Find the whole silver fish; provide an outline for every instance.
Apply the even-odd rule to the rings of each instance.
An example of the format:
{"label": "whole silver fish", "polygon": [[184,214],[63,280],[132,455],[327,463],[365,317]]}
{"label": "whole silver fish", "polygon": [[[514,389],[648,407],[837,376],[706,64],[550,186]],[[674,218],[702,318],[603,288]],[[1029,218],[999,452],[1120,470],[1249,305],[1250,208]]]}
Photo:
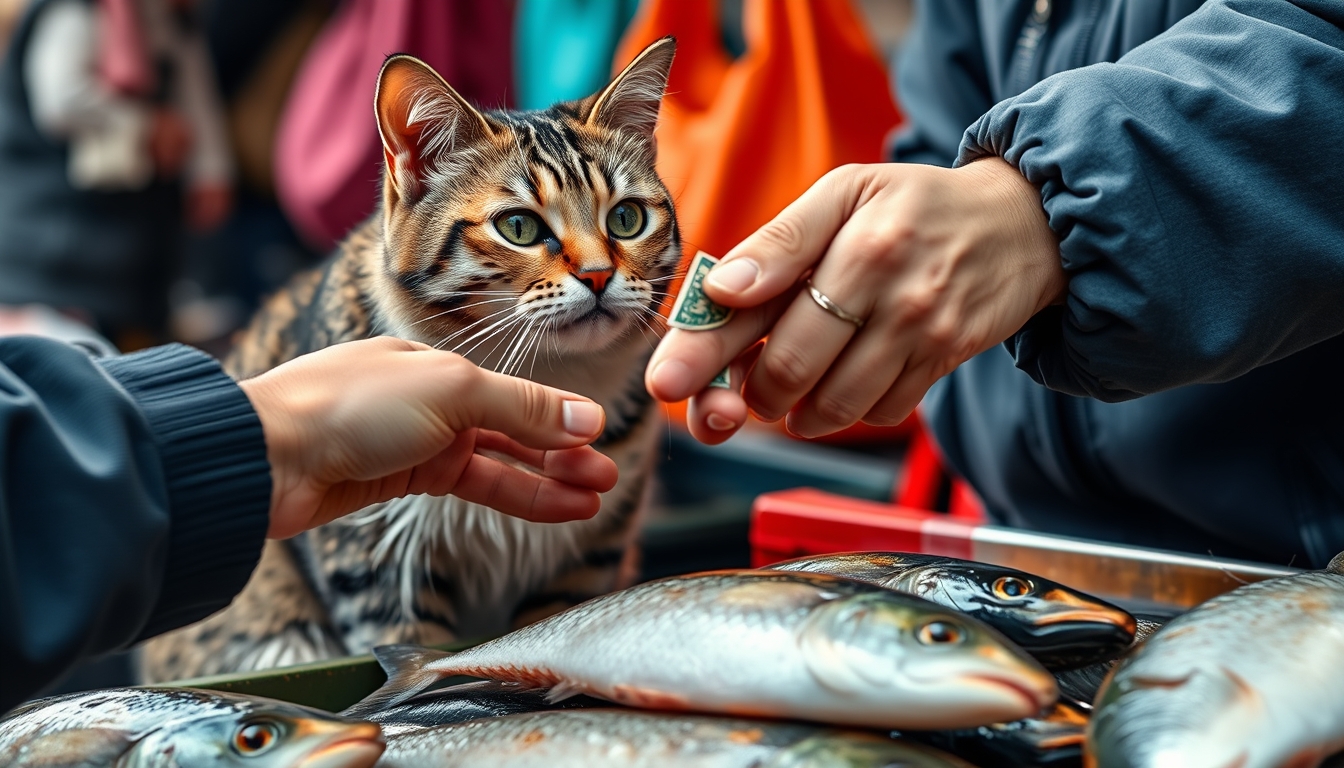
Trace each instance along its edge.
{"label": "whole silver fish", "polygon": [[1088,764],[1102,768],[1313,768],[1344,747],[1344,554],[1340,554],[1326,571],[1308,572],[1247,585],[1213,599],[1168,623],[1121,663],[1099,695],[1089,731]]}
{"label": "whole silver fish", "polygon": [[377,701],[363,700],[342,711],[343,716],[379,723],[385,736],[422,728],[459,723],[476,719],[559,709],[610,707],[610,703],[582,695],[574,696],[558,702],[548,701],[548,689],[526,687],[518,683],[491,681],[479,681],[422,692],[399,704],[388,707]]}
{"label": "whole silver fish", "polygon": [[871,734],[838,731],[798,724],[615,710],[587,709],[520,714],[414,731],[388,737],[388,747],[379,768],[455,768],[461,766],[508,766],[512,768],[815,768],[972,768],[961,760],[932,750]]}
{"label": "whole silver fish", "polygon": [[192,689],[122,688],[70,694],[30,702],[8,713],[0,723],[0,765],[12,768],[93,768],[104,765],[119,768],[165,768],[169,766],[232,766],[254,768],[370,768],[385,748],[379,726],[273,700]]}
{"label": "whole silver fish", "polygon": [[1047,579],[1012,568],[941,556],[894,552],[857,552],[806,557],[773,564],[767,569],[828,574],[855,579],[918,596],[965,613],[995,628],[1051,670],[1067,670],[1115,658],[1132,644],[1136,629],[1135,618],[1119,607]]}
{"label": "whole silver fish", "polygon": [[758,571],[725,571],[664,579],[601,597],[456,655],[408,646],[389,646],[374,651],[390,672],[388,683],[369,700],[398,704],[444,676],[467,675],[552,688],[553,699],[580,692],[635,707],[797,718],[853,726],[932,729],[970,726],[1028,717],[1054,701],[1057,695],[1054,677],[996,632],[975,620],[919,598],[851,580],[821,575]]}

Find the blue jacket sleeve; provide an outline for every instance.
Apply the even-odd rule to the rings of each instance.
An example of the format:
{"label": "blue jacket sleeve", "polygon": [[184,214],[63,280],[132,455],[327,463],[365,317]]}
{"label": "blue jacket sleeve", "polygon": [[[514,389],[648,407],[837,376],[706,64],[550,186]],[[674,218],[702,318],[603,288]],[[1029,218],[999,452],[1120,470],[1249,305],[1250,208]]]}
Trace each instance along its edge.
{"label": "blue jacket sleeve", "polygon": [[1058,236],[1069,287],[1066,305],[1040,313],[1007,344],[1019,367],[1052,390],[1116,401],[1191,383],[1226,381],[1344,331],[1344,126],[1344,3],[1334,0],[1210,0],[1198,11],[1113,64],[1100,64],[1054,75],[1021,95],[997,104],[965,134],[958,163],[993,154],[1006,158],[1040,189],[1050,225]]}
{"label": "blue jacket sleeve", "polygon": [[243,392],[207,355],[181,346],[163,347],[123,357],[96,360],[72,346],[39,337],[0,339],[0,712],[28,697],[80,661],[201,618],[224,607],[243,586],[259,557],[269,517],[270,477],[260,422]]}
{"label": "blue jacket sleeve", "polygon": [[981,37],[975,0],[917,0],[913,25],[900,52],[895,73],[897,95],[907,122],[898,134],[892,149],[892,160],[950,167],[957,158],[958,142],[967,128],[993,105]]}

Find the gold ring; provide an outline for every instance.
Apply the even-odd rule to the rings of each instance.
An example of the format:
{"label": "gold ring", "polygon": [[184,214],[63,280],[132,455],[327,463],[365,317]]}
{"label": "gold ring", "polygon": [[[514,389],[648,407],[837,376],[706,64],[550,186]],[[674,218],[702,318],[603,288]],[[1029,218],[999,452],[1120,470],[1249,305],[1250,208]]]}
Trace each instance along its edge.
{"label": "gold ring", "polygon": [[815,303],[827,312],[840,319],[854,325],[858,328],[862,328],[865,323],[864,319],[845,311],[832,300],[816,288],[809,278],[806,283],[811,296]]}

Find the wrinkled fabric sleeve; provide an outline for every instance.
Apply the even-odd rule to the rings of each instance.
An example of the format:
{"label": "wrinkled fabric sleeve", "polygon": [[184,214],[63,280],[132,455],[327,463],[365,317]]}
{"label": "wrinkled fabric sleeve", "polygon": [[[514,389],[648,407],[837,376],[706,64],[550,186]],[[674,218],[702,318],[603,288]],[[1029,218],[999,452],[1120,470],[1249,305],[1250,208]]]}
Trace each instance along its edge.
{"label": "wrinkled fabric sleeve", "polygon": [[79,662],[202,618],[224,607],[243,586],[260,556],[269,514],[270,476],[260,422],[242,390],[205,354],[180,346],[162,347],[123,357],[95,360],[75,347],[36,337],[0,339],[0,712],[32,695]]}
{"label": "wrinkled fabric sleeve", "polygon": [[965,134],[958,164],[995,154],[1009,161],[1040,189],[1050,225],[1057,235],[1070,287],[1065,305],[1042,312],[1006,343],[1021,369],[1055,391],[1116,401],[1192,383],[1222,382],[1344,332],[1344,3],[1334,0],[1210,0],[1200,10],[1113,64],[1100,64],[1054,75],[1021,95],[997,104]]}
{"label": "wrinkled fabric sleeve", "polygon": [[895,77],[898,102],[907,122],[897,135],[891,149],[891,160],[949,167],[956,160],[959,140],[966,129],[992,106],[991,90],[987,78],[975,0],[916,0],[914,21],[897,58]]}

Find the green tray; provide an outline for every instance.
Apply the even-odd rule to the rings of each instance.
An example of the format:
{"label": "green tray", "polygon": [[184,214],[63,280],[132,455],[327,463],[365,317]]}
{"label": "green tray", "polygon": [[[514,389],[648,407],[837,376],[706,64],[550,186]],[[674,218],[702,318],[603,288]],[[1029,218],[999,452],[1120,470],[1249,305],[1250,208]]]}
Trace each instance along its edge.
{"label": "green tray", "polygon": [[[236,673],[175,681],[152,687],[189,687],[267,697],[333,712],[341,711],[373,692],[386,681],[386,675],[371,655],[361,655],[258,672]],[[482,641],[436,646],[442,650],[459,651]],[[454,676],[443,680],[435,688],[470,681],[470,677]]]}

